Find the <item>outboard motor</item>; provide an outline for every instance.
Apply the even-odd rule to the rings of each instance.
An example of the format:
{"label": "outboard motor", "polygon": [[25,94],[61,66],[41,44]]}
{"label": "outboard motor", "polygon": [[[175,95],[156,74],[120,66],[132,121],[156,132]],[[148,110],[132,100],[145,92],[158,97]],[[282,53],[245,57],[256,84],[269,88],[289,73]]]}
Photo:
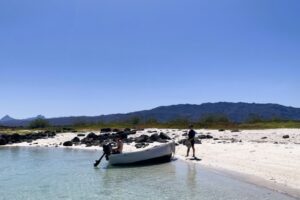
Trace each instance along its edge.
{"label": "outboard motor", "polygon": [[112,147],[110,143],[106,144],[104,144],[103,147],[103,151],[105,154],[106,160],[109,160],[109,155],[111,155],[112,151]]}

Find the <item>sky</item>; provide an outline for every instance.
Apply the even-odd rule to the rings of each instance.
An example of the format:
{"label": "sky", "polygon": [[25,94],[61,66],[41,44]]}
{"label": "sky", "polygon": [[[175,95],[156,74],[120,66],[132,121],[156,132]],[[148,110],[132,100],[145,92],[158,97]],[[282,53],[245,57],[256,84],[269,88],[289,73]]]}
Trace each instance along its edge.
{"label": "sky", "polygon": [[197,104],[222,101],[239,102],[276,103],[300,108],[300,2],[295,0],[166,0],[6,0],[0,0],[0,117],[8,114],[15,118],[26,118],[41,114],[47,117],[93,115],[128,112],[149,109],[159,106],[186,103]]}

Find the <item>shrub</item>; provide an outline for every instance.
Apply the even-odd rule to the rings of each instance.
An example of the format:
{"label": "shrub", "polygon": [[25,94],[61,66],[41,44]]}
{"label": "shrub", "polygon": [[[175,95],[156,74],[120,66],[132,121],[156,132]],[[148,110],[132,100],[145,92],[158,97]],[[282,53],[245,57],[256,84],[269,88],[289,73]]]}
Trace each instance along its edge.
{"label": "shrub", "polygon": [[49,127],[49,123],[48,121],[44,119],[39,118],[34,120],[30,123],[29,128],[33,129],[38,128],[44,128]]}

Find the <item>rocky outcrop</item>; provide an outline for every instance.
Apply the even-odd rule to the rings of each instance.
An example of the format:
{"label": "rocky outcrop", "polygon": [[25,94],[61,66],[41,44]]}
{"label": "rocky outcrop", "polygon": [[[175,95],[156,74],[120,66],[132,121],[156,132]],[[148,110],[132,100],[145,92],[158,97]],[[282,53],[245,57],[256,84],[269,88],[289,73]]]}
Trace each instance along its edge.
{"label": "rocky outcrop", "polygon": [[7,141],[5,137],[1,135],[0,136],[0,145],[6,145],[7,143]]}
{"label": "rocky outcrop", "polygon": [[13,134],[1,134],[0,137],[0,145],[3,145],[16,143],[27,142],[31,142],[34,140],[46,138],[51,138],[55,136],[56,134],[55,132],[47,131],[43,132],[35,133],[25,134],[27,135],[21,135],[17,133]]}

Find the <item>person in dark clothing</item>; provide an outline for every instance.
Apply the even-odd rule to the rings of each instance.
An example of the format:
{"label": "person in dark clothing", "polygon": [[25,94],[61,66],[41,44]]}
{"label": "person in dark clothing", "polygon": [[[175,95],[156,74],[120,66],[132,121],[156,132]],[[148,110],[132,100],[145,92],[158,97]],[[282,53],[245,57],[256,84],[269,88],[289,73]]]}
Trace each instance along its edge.
{"label": "person in dark clothing", "polygon": [[193,129],[193,125],[190,125],[189,127],[190,129],[188,133],[188,139],[189,145],[187,145],[187,153],[186,157],[190,156],[189,155],[190,149],[192,146],[193,152],[193,157],[195,157],[195,146],[194,148],[195,141],[195,137],[196,133]]}

